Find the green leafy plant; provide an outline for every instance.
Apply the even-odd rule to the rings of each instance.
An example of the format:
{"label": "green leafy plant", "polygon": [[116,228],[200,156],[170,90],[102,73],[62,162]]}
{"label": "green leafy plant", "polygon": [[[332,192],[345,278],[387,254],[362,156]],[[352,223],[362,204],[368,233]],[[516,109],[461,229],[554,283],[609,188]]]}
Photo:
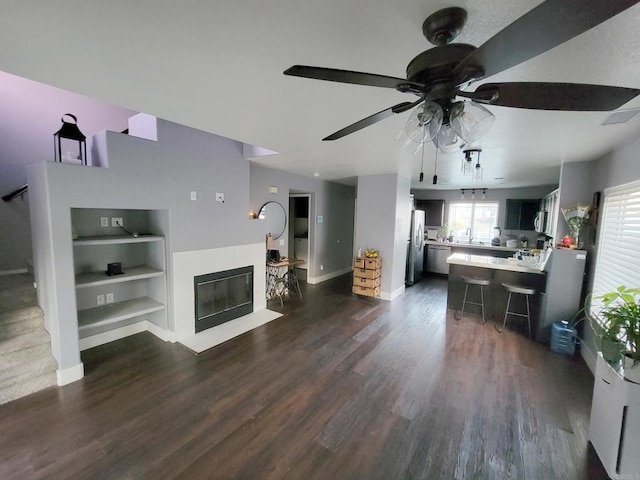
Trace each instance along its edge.
{"label": "green leafy plant", "polygon": [[639,349],[640,341],[640,288],[628,288],[620,285],[616,290],[593,298],[601,301],[601,306],[595,314],[591,312],[590,296],[585,302],[584,311],[594,331],[601,341],[601,350],[606,342],[617,343],[621,345],[622,354],[633,359],[635,364],[640,363],[640,353]]}

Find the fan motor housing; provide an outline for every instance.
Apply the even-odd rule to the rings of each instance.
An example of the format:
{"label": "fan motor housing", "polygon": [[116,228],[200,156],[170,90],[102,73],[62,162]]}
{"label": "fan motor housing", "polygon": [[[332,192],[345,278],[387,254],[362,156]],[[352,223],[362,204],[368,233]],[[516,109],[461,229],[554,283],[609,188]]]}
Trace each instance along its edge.
{"label": "fan motor housing", "polygon": [[440,46],[429,49],[416,56],[408,65],[406,69],[407,80],[413,82],[424,84],[428,86],[434,83],[450,81],[453,68],[476,49],[473,45],[458,43]]}

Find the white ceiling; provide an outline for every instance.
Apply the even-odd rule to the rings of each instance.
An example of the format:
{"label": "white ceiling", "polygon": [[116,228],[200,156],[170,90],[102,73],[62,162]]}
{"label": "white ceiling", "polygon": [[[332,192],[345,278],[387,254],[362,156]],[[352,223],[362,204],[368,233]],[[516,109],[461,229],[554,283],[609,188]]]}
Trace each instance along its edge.
{"label": "white ceiling", "polygon": [[[410,113],[400,114],[335,142],[321,142],[323,137],[353,122],[395,104],[415,98],[387,89],[334,83],[285,76],[281,73],[292,64],[304,64],[361,71],[403,77],[407,63],[417,54],[430,47],[420,30],[426,16],[452,3],[439,0],[350,1],[346,2],[297,0],[247,1],[229,0],[177,2],[152,0],[93,2],[34,0],[27,2],[5,2],[0,20],[0,70],[94,98],[279,152],[257,161],[270,167],[304,175],[320,174],[320,178],[343,181],[361,175],[397,172],[400,164],[411,161],[413,186],[431,188],[435,148],[425,148],[425,184],[417,184],[421,156],[412,156],[395,139]],[[545,112],[490,106],[497,119],[489,133],[480,141],[485,187],[508,187],[556,183],[561,162],[591,160],[640,135],[640,115],[623,125],[600,126],[607,114],[589,113]],[[635,6],[597,27],[548,52],[483,81],[553,81],[601,84],[640,88],[640,6]],[[462,0],[455,4],[468,10],[467,26],[456,41],[478,46],[540,2],[525,0]],[[438,155],[439,188],[470,187],[469,179],[460,174],[461,153]],[[49,115],[58,129],[61,108]],[[635,98],[622,109],[640,107],[640,98]],[[51,147],[51,136],[47,136],[47,157]],[[50,105],[46,102],[41,105],[43,116]]]}

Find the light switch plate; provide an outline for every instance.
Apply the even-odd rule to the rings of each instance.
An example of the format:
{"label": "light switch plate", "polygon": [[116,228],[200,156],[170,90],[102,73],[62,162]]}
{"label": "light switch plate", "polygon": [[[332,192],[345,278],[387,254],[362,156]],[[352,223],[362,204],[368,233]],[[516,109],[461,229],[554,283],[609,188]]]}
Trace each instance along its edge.
{"label": "light switch plate", "polygon": [[284,246],[285,245],[285,241],[284,239],[280,239],[280,244],[279,242],[280,246]]}

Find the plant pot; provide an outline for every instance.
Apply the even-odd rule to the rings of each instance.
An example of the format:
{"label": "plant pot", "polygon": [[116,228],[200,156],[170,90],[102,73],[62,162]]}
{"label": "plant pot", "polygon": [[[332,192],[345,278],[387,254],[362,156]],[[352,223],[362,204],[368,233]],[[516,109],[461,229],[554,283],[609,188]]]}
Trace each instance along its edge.
{"label": "plant pot", "polygon": [[601,347],[603,358],[611,365],[616,365],[620,363],[622,359],[622,353],[625,349],[625,345],[618,341],[614,341],[603,338]]}
{"label": "plant pot", "polygon": [[627,355],[623,355],[624,378],[630,381],[635,383],[640,384],[640,360],[635,360]]}

